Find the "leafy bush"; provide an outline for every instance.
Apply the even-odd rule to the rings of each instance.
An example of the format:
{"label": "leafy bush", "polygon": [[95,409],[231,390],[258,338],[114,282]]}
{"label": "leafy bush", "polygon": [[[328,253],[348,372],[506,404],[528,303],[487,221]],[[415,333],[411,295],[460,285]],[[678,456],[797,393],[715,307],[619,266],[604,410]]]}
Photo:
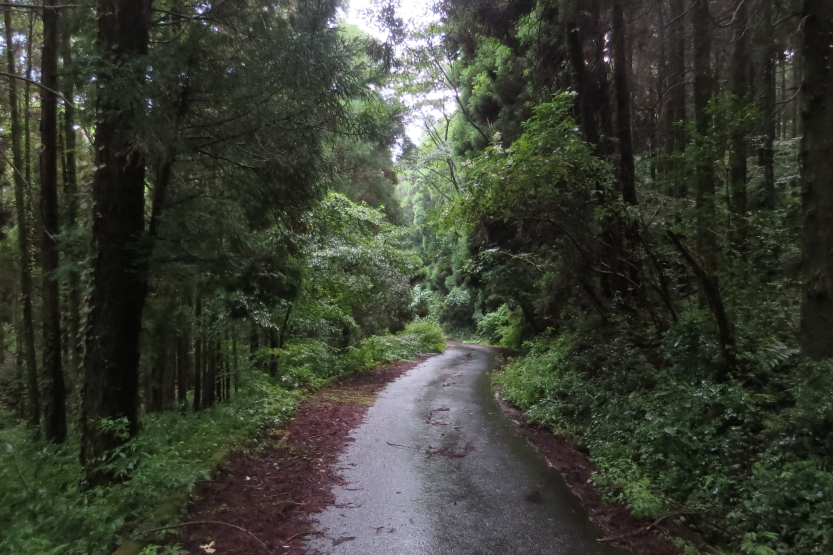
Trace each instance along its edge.
{"label": "leafy bush", "polygon": [[446,338],[441,328],[438,324],[431,322],[415,322],[407,325],[404,331],[400,332],[399,337],[416,345],[419,350],[419,354],[434,353],[440,353],[444,352],[446,344]]}
{"label": "leafy bush", "polygon": [[695,308],[665,334],[659,347],[663,359],[648,361],[645,348],[620,335],[599,340],[598,335],[580,332],[566,333],[556,339],[544,336],[526,345],[528,354],[511,362],[492,378],[504,397],[526,411],[527,415],[587,447],[600,470],[592,480],[609,499],[628,505],[638,516],[655,517],[679,510],[680,506],[699,514],[691,517],[707,538],[743,553],[813,554],[828,553],[833,545],[833,433],[833,404],[830,400],[833,371],[829,364],[795,364],[788,347],[768,341],[757,341],[743,356],[756,365],[749,371],[758,381],[716,382],[710,367],[718,351],[703,328],[711,323]]}
{"label": "leafy bush", "polygon": [[445,348],[445,336],[439,324],[429,322],[410,323],[402,332],[395,335],[381,335],[369,337],[361,342],[354,352],[348,354],[349,359],[357,362],[356,371],[379,363],[389,362],[395,360],[407,360],[412,359],[419,355],[434,352],[443,352]]}
{"label": "leafy bush", "polygon": [[246,393],[235,397],[232,402],[186,417],[174,412],[143,416],[143,433],[120,451],[117,464],[122,470],[132,470],[132,479],[118,485],[85,489],[78,451],[79,439],[76,431],[65,446],[54,446],[31,440],[23,427],[8,428],[0,433],[0,552],[26,554],[95,555],[109,553],[115,541],[128,536],[140,525],[147,528],[176,521],[198,479],[207,479],[212,459],[241,445],[244,441],[278,425],[286,419],[298,402],[300,396],[273,385],[261,374],[251,374]]}
{"label": "leafy bush", "polygon": [[492,344],[498,344],[504,334],[504,329],[508,324],[511,311],[507,305],[503,304],[497,310],[488,313],[476,319],[477,321],[477,331],[487,340]]}
{"label": "leafy bush", "polygon": [[316,389],[333,377],[374,367],[380,363],[444,350],[445,338],[438,324],[423,322],[409,325],[400,334],[369,337],[340,356],[322,341],[293,344],[266,354],[279,355],[279,374],[277,381],[251,369],[245,372],[245,388],[229,402],[199,413],[185,416],[176,412],[144,415],[142,422],[143,432],[120,450],[112,466],[113,470],[131,474],[131,480],[114,486],[85,489],[78,451],[79,438],[77,430],[64,447],[31,440],[23,426],[0,429],[0,553],[82,555],[108,554],[116,541],[130,536],[136,530],[167,524],[178,519],[197,480],[209,478],[211,463],[248,440],[280,425],[291,413],[301,398],[303,389]]}
{"label": "leafy bush", "polygon": [[293,343],[285,345],[283,349],[273,350],[278,357],[279,375],[286,377],[287,373],[304,368],[316,378],[326,378],[338,375],[340,371],[340,364],[334,351],[325,341],[310,341],[303,343]]}

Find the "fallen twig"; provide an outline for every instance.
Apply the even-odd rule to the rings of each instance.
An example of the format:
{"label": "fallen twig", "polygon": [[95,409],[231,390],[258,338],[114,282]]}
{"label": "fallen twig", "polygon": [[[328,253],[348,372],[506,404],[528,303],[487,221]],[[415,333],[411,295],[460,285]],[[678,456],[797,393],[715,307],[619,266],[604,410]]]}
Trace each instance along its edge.
{"label": "fallen twig", "polygon": [[266,545],[258,538],[250,532],[241,527],[221,521],[192,521],[183,523],[170,525],[151,529],[144,531],[147,533],[177,528],[187,527],[193,525],[220,525],[230,527],[240,531],[246,534],[258,542],[269,555],[273,555]]}
{"label": "fallen twig", "polygon": [[317,532],[303,532],[296,534],[284,540],[280,541],[285,544],[299,537],[307,535],[313,535],[319,533]]}
{"label": "fallen twig", "polygon": [[387,444],[391,446],[400,447],[410,449],[415,449],[415,448],[403,445],[393,443],[389,442],[386,441]]}
{"label": "fallen twig", "polygon": [[595,541],[602,543],[612,542],[631,537],[641,533],[650,531],[663,521],[673,517],[680,516],[698,514],[702,514],[696,511],[678,511],[676,512],[667,514],[659,518],[647,526],[643,527],[631,532],[612,537],[599,538]]}

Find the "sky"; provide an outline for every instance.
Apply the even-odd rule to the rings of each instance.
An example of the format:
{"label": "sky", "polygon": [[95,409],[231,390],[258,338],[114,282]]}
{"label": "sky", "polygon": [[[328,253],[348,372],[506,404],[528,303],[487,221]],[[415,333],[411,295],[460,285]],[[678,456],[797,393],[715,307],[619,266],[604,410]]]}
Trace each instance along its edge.
{"label": "sky", "polygon": [[[426,23],[435,19],[436,15],[432,13],[431,7],[437,0],[401,0],[397,13],[406,21],[412,20],[417,23]],[[380,36],[378,30],[372,27],[372,25],[362,17],[362,12],[370,7],[374,2],[374,0],[348,0],[347,15],[346,19],[350,23],[359,27],[372,36]]]}
{"label": "sky", "polygon": [[[439,18],[431,9],[436,0],[401,0],[397,9],[397,14],[408,23],[411,22],[417,26],[423,26]],[[345,10],[346,14],[345,20],[349,23],[355,25],[371,36],[384,40],[384,34],[362,15],[373,4],[375,0],[348,0],[348,6]],[[406,127],[406,132],[409,138],[416,144],[420,144],[422,138],[425,133],[421,117],[418,115],[410,120]]]}

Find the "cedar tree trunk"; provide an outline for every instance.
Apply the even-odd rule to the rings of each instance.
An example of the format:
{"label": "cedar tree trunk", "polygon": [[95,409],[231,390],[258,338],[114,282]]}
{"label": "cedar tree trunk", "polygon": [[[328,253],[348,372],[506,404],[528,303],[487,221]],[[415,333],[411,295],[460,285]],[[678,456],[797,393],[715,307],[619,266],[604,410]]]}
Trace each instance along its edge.
{"label": "cedar tree trunk", "polygon": [[[93,237],[93,290],[91,295],[86,357],[82,449],[81,456],[90,485],[111,481],[117,477],[100,469],[99,463],[107,459],[107,455],[137,433],[139,426],[139,368],[141,320],[147,290],[146,271],[146,244],[144,240],[145,158],[135,147],[132,135],[134,118],[142,117],[146,105],[140,95],[125,98],[123,91],[130,88],[142,89],[146,73],[141,60],[148,52],[151,0],[98,0],[99,42],[109,66],[98,75],[98,97],[99,120],[96,132],[96,171],[93,183],[94,210]],[[117,421],[123,419],[126,424],[125,433],[108,432],[99,424],[103,421]]]}

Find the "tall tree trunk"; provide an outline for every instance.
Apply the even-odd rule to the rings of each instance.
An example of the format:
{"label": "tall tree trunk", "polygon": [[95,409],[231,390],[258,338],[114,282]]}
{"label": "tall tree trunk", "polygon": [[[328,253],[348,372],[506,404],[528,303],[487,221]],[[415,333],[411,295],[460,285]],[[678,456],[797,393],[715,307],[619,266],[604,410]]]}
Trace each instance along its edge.
{"label": "tall tree trunk", "polygon": [[794,138],[798,137],[800,133],[799,127],[800,123],[801,90],[802,70],[802,58],[797,48],[793,57],[792,65],[793,91],[794,97],[791,103],[792,111],[792,124],[791,137]]}
{"label": "tall tree trunk", "polygon": [[[739,252],[743,252],[747,234],[746,225],[747,199],[747,131],[745,126],[738,126],[732,135],[729,165],[730,169],[731,210],[733,223],[731,231],[731,240],[734,249]],[[747,44],[748,12],[747,3],[742,2],[736,14],[736,28],[733,41],[734,45],[731,61],[731,88],[738,107],[745,107],[749,100],[749,84],[748,49]]]}
{"label": "tall tree trunk", "polygon": [[205,409],[213,407],[216,402],[217,374],[217,355],[216,344],[207,337],[203,339],[205,372],[204,374],[202,408]]}
{"label": "tall tree trunk", "polygon": [[[32,179],[31,133],[31,84],[33,68],[33,63],[34,23],[35,22],[34,11],[29,13],[29,21],[26,48],[26,66],[25,75],[26,81],[24,85],[24,152],[25,178],[27,186],[31,187]],[[36,224],[37,222],[37,213],[34,218]]]}
{"label": "tall tree trunk", "polygon": [[201,411],[202,406],[203,356],[203,344],[202,307],[202,301],[201,294],[198,292],[195,307],[195,332],[194,355],[194,391],[193,408],[195,412]]}
{"label": "tall tree trunk", "polygon": [[777,51],[773,29],[773,0],[763,0],[762,23],[764,30],[762,34],[763,66],[761,100],[761,113],[763,120],[763,142],[760,155],[764,175],[762,188],[763,192],[762,204],[764,208],[771,209],[775,207],[774,145],[776,133],[776,64]]}
{"label": "tall tree trunk", "polygon": [[580,2],[575,1],[573,5],[573,14],[568,24],[567,38],[569,47],[573,84],[577,97],[580,115],[580,121],[586,141],[598,149],[599,145],[599,135],[591,100],[589,93],[590,86],[588,82],[588,74],[585,61],[584,30],[587,19],[581,12]]}
{"label": "tall tree trunk", "polygon": [[[11,136],[13,164],[13,175],[18,233],[21,276],[20,281],[22,322],[19,339],[19,351],[24,357],[18,357],[18,365],[25,361],[29,402],[28,423],[36,429],[40,423],[40,400],[34,336],[33,313],[33,284],[31,271],[30,226],[27,215],[25,190],[28,184],[24,177],[24,163],[22,153],[22,136],[16,78],[9,78],[9,105],[11,121]],[[15,63],[14,34],[11,19],[11,7],[3,6],[6,38],[7,73],[16,75]]]}
{"label": "tall tree trunk", "polygon": [[679,174],[680,165],[674,158],[685,151],[687,139],[684,125],[687,124],[685,75],[686,71],[685,56],[685,29],[683,0],[670,0],[671,16],[668,32],[669,44],[668,85],[667,95],[668,99],[665,115],[665,126],[668,139],[666,143],[666,153],[673,161],[669,167],[669,171],[675,184],[671,192],[682,198],[688,194],[686,182]]}
{"label": "tall tree trunk", "polygon": [[60,232],[58,198],[58,99],[55,92],[58,88],[59,17],[56,0],[45,0],[42,15],[44,31],[44,40],[42,52],[41,131],[40,165],[42,234],[41,242],[43,333],[43,374],[45,387],[44,411],[45,437],[50,441],[57,443],[65,442],[67,431],[66,416],[65,385],[62,365],[60,287],[57,271],[59,263],[59,248],[56,238]]}
{"label": "tall tree trunk", "polygon": [[593,115],[600,121],[599,142],[596,151],[602,156],[611,156],[613,131],[612,114],[609,98],[609,88],[606,38],[608,29],[606,25],[602,25],[601,18],[601,8],[599,0],[590,0],[586,6],[586,17],[589,21],[588,25],[592,29],[588,32],[593,38],[593,44],[595,48],[589,95],[591,99],[591,107]]}
{"label": "tall tree trunk", "polygon": [[787,56],[782,52],[778,52],[778,62],[781,67],[781,129],[779,134],[778,134],[782,141],[787,140],[787,118],[789,113],[786,106],[787,98]]}
{"label": "tall tree trunk", "polygon": [[190,336],[187,332],[183,332],[178,339],[177,382],[177,402],[184,408],[187,402],[187,393],[189,386],[190,360],[191,360],[189,352],[190,342]]}
{"label": "tall tree trunk", "polygon": [[165,348],[165,360],[163,385],[162,406],[162,410],[169,410],[175,402],[176,398],[176,358],[177,344],[174,336],[170,333],[163,339]]}
{"label": "tall tree trunk", "polygon": [[221,355],[223,362],[225,381],[225,390],[224,401],[228,402],[231,397],[232,375],[232,368],[230,362],[226,357],[222,357],[222,349],[221,351]]}
{"label": "tall tree trunk", "polygon": [[[93,181],[94,201],[93,248],[93,289],[90,300],[89,332],[87,345],[82,448],[82,459],[89,483],[94,485],[115,479],[97,465],[110,452],[136,434],[139,428],[139,368],[141,321],[147,290],[145,248],[143,243],[145,192],[145,158],[135,147],[134,119],[142,116],[144,104],[139,95],[124,97],[122,90],[132,87],[141,88],[145,79],[145,64],[139,62],[148,50],[151,0],[98,0],[99,41],[110,65],[97,76],[99,120],[96,132],[96,173]],[[127,419],[127,434],[114,434],[97,425],[102,419],[116,420]]]}
{"label": "tall tree trunk", "polygon": [[694,100],[698,155],[696,170],[697,247],[708,273],[713,274],[716,268],[715,205],[715,179],[714,164],[709,146],[709,138],[711,134],[712,120],[708,109],[713,93],[713,80],[711,64],[712,31],[708,0],[695,0],[692,12],[694,39]]}
{"label": "tall tree trunk", "polygon": [[292,311],[293,306],[294,305],[290,304],[287,309],[284,321],[281,327],[278,342],[278,348],[283,350],[286,334]]}
{"label": "tall tree trunk", "polygon": [[[277,331],[270,327],[268,331],[269,346],[273,351],[280,348],[279,335]],[[269,372],[270,376],[276,376],[278,372],[278,356],[274,352],[269,355]]]}
{"label": "tall tree trunk", "polygon": [[616,103],[617,107],[616,128],[619,147],[619,177],[622,190],[623,200],[626,204],[637,205],[633,141],[631,117],[631,100],[629,68],[629,57],[622,0],[613,0],[612,19],[612,38],[614,57],[614,79],[616,91]]}
{"label": "tall tree trunk", "polygon": [[256,322],[252,318],[249,339],[249,347],[250,351],[249,358],[251,364],[255,366],[259,366],[257,359],[257,355],[259,348],[259,341],[258,326]]}
{"label": "tall tree trunk", "polygon": [[805,0],[803,9],[804,39],[802,54],[804,60],[803,99],[803,111],[804,135],[801,148],[801,174],[803,193],[802,207],[804,226],[802,241],[803,279],[804,284],[801,310],[800,339],[802,355],[812,359],[833,358],[833,255],[833,151],[833,66],[833,4],[828,0]]}
{"label": "tall tree trunk", "polygon": [[235,333],[232,337],[232,355],[233,371],[234,375],[233,379],[234,383],[234,391],[236,395],[239,392],[240,380],[239,364],[237,346],[237,337]]}
{"label": "tall tree trunk", "polygon": [[166,338],[167,329],[157,333],[156,342],[155,357],[151,366],[151,370],[147,386],[147,399],[146,404],[148,412],[162,412],[164,409],[164,391],[167,369],[167,351]]}
{"label": "tall tree trunk", "polygon": [[[65,99],[71,100],[64,107],[64,130],[65,142],[64,165],[64,193],[66,209],[64,227],[71,230],[77,225],[78,211],[77,138],[74,99],[75,93],[71,44],[71,26],[65,24],[61,39],[61,54],[63,58],[64,74],[61,91]],[[79,375],[83,353],[80,334],[81,318],[80,313],[81,297],[80,274],[76,271],[70,268],[67,280],[68,328],[65,339],[69,347],[69,364],[68,373],[77,381]]]}

